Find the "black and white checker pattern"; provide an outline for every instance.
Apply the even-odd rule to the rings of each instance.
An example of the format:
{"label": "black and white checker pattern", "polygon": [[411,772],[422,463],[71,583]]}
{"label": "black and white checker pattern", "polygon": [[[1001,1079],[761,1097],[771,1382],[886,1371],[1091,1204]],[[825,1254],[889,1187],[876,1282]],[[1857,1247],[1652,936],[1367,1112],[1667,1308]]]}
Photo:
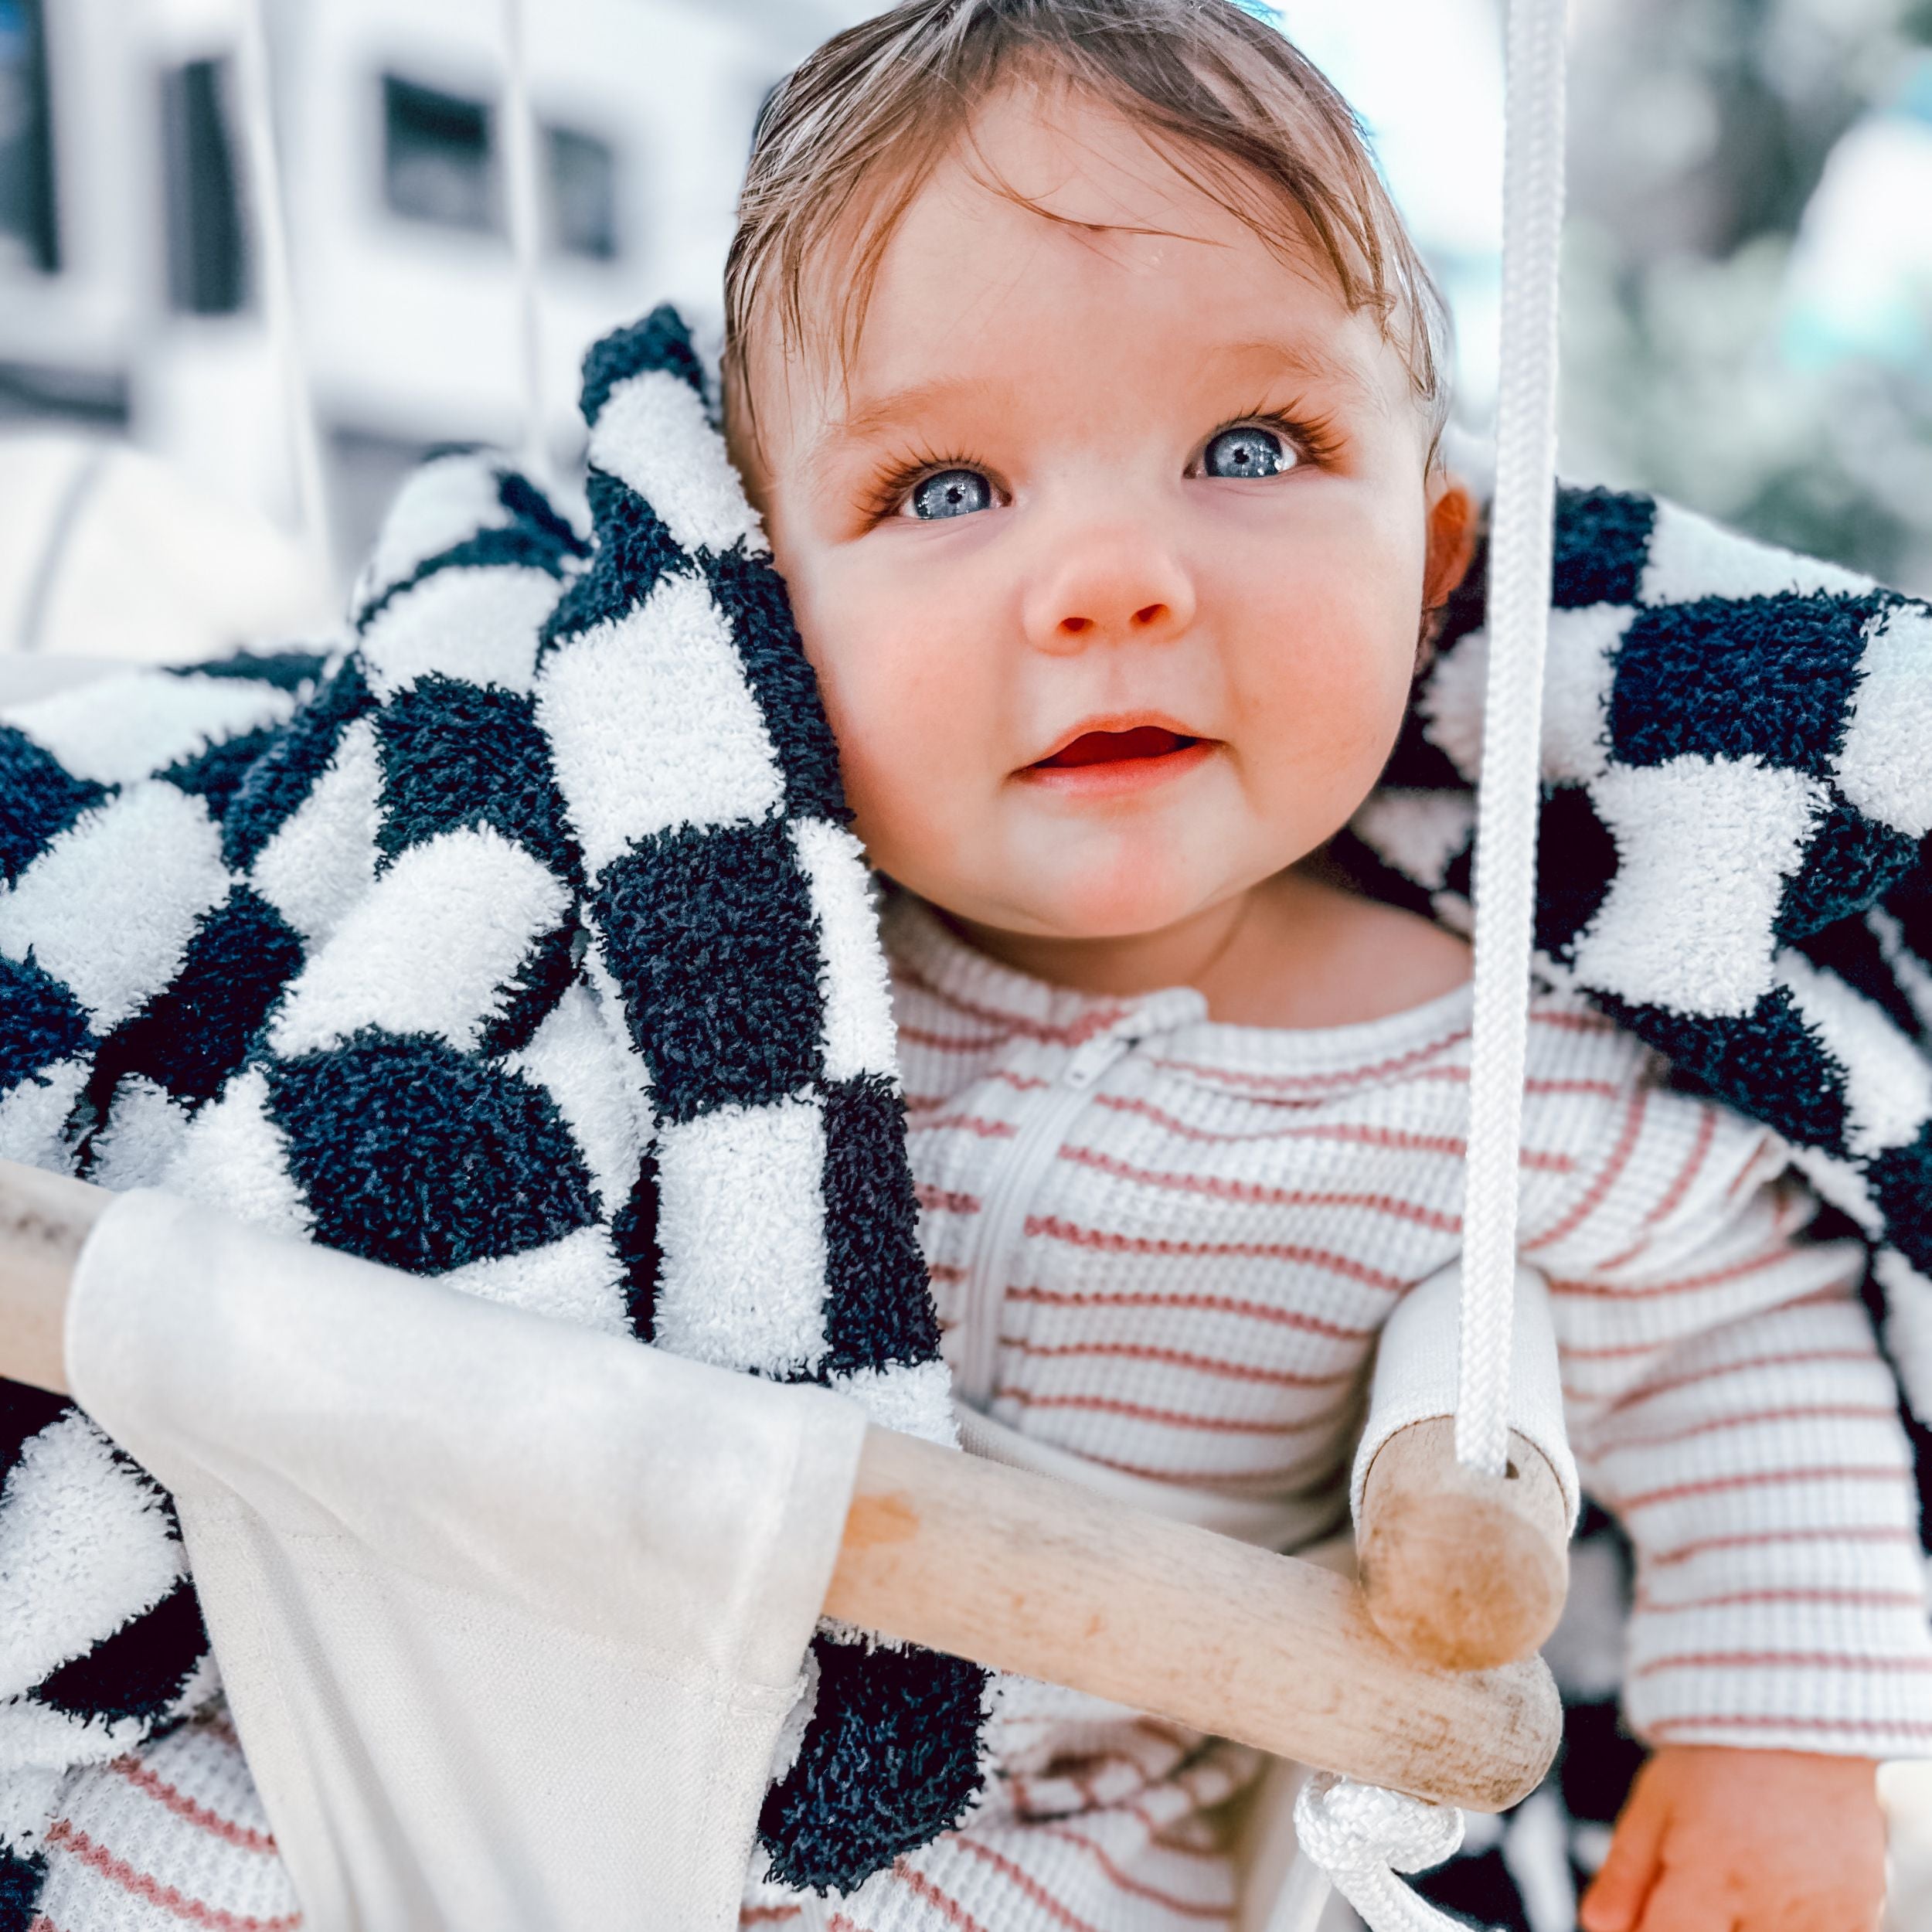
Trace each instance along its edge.
{"label": "black and white checker pattern", "polygon": [[[847,828],[834,747],[764,543],[706,410],[702,372],[677,318],[664,311],[599,345],[586,366],[594,546],[587,546],[523,478],[478,457],[433,461],[404,490],[355,594],[353,648],[333,656],[253,657],[186,674],[149,673],[20,706],[0,722],[0,1152],[119,1186],[160,1184],[286,1232],[723,1366],[843,1388],[890,1427],[951,1441],[947,1380],[917,1244],[884,968],[861,852]],[[38,1891],[36,1840],[65,1770],[117,1754],[206,1697],[206,1642],[166,1498],[72,1408],[0,1383],[0,1927]],[[830,1628],[760,1825],[774,1886],[847,1887],[954,1821],[978,1792],[984,1672],[952,1659],[882,1648]]]}
{"label": "black and white checker pattern", "polygon": [[[1821,1194],[1869,1240],[1890,1347],[1917,1422],[1932,1424],[1932,609],[1839,569],[1740,538],[1682,509],[1641,496],[1594,489],[1560,493],[1543,749],[1545,786],[1536,930],[1540,967],[1668,1055],[1678,1072],[1787,1138]],[[1356,816],[1345,855],[1375,888],[1465,926],[1487,655],[1478,567],[1458,600],[1383,786]]]}

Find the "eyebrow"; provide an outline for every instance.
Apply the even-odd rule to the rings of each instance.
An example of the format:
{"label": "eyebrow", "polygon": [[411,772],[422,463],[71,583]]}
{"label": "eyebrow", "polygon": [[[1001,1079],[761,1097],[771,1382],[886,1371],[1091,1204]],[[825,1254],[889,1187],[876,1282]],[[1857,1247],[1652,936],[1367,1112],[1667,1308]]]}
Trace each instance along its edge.
{"label": "eyebrow", "polygon": [[1281,369],[1312,381],[1335,383],[1352,389],[1365,400],[1374,400],[1376,389],[1362,370],[1350,360],[1330,354],[1319,344],[1301,339],[1258,338],[1219,345],[1215,353],[1227,361],[1273,365]]}
{"label": "eyebrow", "polygon": [[946,377],[887,392],[828,422],[814,441],[812,453],[816,458],[835,444],[862,442],[926,416],[947,403],[961,401],[980,389],[980,384],[958,377]]}

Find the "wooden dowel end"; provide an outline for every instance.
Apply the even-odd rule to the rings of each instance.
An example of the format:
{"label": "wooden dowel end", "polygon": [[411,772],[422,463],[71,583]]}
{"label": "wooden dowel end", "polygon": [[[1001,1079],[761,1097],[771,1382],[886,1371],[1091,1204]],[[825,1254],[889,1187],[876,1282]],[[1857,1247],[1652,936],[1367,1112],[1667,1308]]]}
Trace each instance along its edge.
{"label": "wooden dowel end", "polygon": [[1359,1589],[1332,1571],[1131,1508],[1068,1482],[1006,1467],[876,1428],[869,1431],[827,1611],[868,1629],[1076,1689],[1318,1767],[1479,1811],[1503,1809],[1536,1787],[1554,1754],[1561,1719],[1554,1683],[1539,1658],[1468,1674],[1440,1668],[1402,1654],[1372,1624]]}
{"label": "wooden dowel end", "polygon": [[1568,1509],[1549,1461],[1524,1436],[1511,1432],[1510,1474],[1501,1478],[1464,1469],[1455,1460],[1454,1418],[1439,1417],[1397,1430],[1376,1454],[1365,1484],[1355,1539],[1366,1608],[1378,1629],[1409,1657],[1453,1670],[1486,1670],[1532,1656],[1553,1631],[1562,1611],[1568,1583]]}

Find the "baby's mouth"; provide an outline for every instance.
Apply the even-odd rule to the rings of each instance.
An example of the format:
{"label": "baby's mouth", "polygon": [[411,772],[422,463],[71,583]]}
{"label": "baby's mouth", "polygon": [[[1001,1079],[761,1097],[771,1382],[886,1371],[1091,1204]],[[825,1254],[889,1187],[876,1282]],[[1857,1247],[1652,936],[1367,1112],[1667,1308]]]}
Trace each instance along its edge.
{"label": "baby's mouth", "polygon": [[1036,770],[1059,770],[1165,758],[1195,747],[1201,740],[1165,728],[1148,725],[1119,731],[1093,730],[1084,732],[1031,768]]}
{"label": "baby's mouth", "polygon": [[1056,750],[1014,774],[1022,783],[1070,802],[1116,803],[1159,791],[1216,754],[1217,742],[1180,730],[1173,724],[1144,719],[1137,722],[1123,719],[1117,729],[1094,726],[1078,730]]}

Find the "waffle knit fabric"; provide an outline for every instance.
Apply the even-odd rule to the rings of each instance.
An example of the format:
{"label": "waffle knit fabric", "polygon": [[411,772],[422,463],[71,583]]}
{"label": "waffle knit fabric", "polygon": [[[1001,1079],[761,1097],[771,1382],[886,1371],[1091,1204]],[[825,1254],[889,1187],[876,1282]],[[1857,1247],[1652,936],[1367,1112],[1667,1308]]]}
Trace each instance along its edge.
{"label": "waffle knit fabric", "polygon": [[[1469,989],[1369,1026],[1290,1032],[1215,1024],[1189,988],[1119,1000],[1071,992],[1005,969],[970,949],[917,900],[898,899],[885,918],[925,1248],[957,1386],[1010,1428],[1138,1478],[1248,1496],[1342,1495],[1373,1338],[1400,1295],[1456,1253],[1469,1046]],[[1859,1286],[1866,1257],[1855,1240],[1808,1237],[1817,1205],[1781,1138],[1707,1098],[1672,1089],[1662,1060],[1571,993],[1543,992],[1532,1005],[1522,1156],[1524,1253],[1550,1278],[1572,1437],[1586,1485],[1623,1522],[1637,1553],[1638,1587],[1623,1656],[1626,1720],[1644,1739],[1904,1757],[1932,1751],[1932,1664],[1910,1449]],[[836,1932],[1172,1932],[1229,1923],[1235,1876],[1202,1813],[1252,1772],[1251,1753],[1053,1688],[1009,1679],[991,1726],[996,1800],[963,1829],[879,1877],[829,1918]],[[1577,1884],[1560,1829],[1541,1873],[1543,1900]],[[1495,1890],[1453,1898],[1488,1923],[1515,1921],[1520,1904]],[[1532,1823],[1561,1815],[1554,1784],[1529,1813]]]}
{"label": "waffle knit fabric", "polygon": [[[594,556],[522,480],[482,463],[437,464],[400,505],[357,597],[358,648],[339,662],[260,657],[49,701],[0,732],[0,1151],[122,1185],[161,1178],[277,1226],[755,1372],[837,1379],[896,1426],[944,1434],[944,1372],[917,1255],[876,940],[811,681],[675,318],[661,315],[600,348],[587,368]],[[1650,498],[1594,491],[1560,500],[1539,934],[1543,972],[1671,1059],[1675,1076],[1774,1130],[1866,1250],[1897,1367],[1922,1413],[1932,1401],[1932,612],[1842,572],[1740,540]],[[153,1739],[202,1702],[204,1640],[165,1498],[76,1413],[29,1391],[0,1387],[0,1902],[30,1911],[62,1781]],[[793,1882],[849,1885],[960,1817],[978,1785],[981,1673],[826,1636],[811,1721],[766,1810],[765,1849]],[[1466,914],[1471,786],[1480,774],[1481,572],[1464,590],[1388,777],[1342,846],[1368,889],[1456,922]]]}
{"label": "waffle knit fabric", "polygon": [[[1276,1498],[1332,1489],[1349,1461],[1375,1335],[1400,1296],[1456,1257],[1470,1036],[1469,988],[1368,1026],[1286,1032],[1213,1023],[1189,988],[1121,1000],[1069,992],[1009,971],[970,950],[916,901],[899,901],[887,919],[925,1249],[957,1383],[1002,1422],[1078,1455],[1157,1480]],[[1866,1257],[1856,1240],[1804,1238],[1817,1206],[1779,1136],[1706,1098],[1671,1090],[1660,1058],[1570,993],[1544,993],[1532,1003],[1522,1162],[1522,1254],[1549,1280],[1571,1439],[1585,1488],[1623,1522],[1637,1553],[1640,1590],[1629,1628],[1628,1716],[1645,1738],[1900,1757],[1932,1753],[1932,1669],[1908,1443],[1859,1288]]]}

